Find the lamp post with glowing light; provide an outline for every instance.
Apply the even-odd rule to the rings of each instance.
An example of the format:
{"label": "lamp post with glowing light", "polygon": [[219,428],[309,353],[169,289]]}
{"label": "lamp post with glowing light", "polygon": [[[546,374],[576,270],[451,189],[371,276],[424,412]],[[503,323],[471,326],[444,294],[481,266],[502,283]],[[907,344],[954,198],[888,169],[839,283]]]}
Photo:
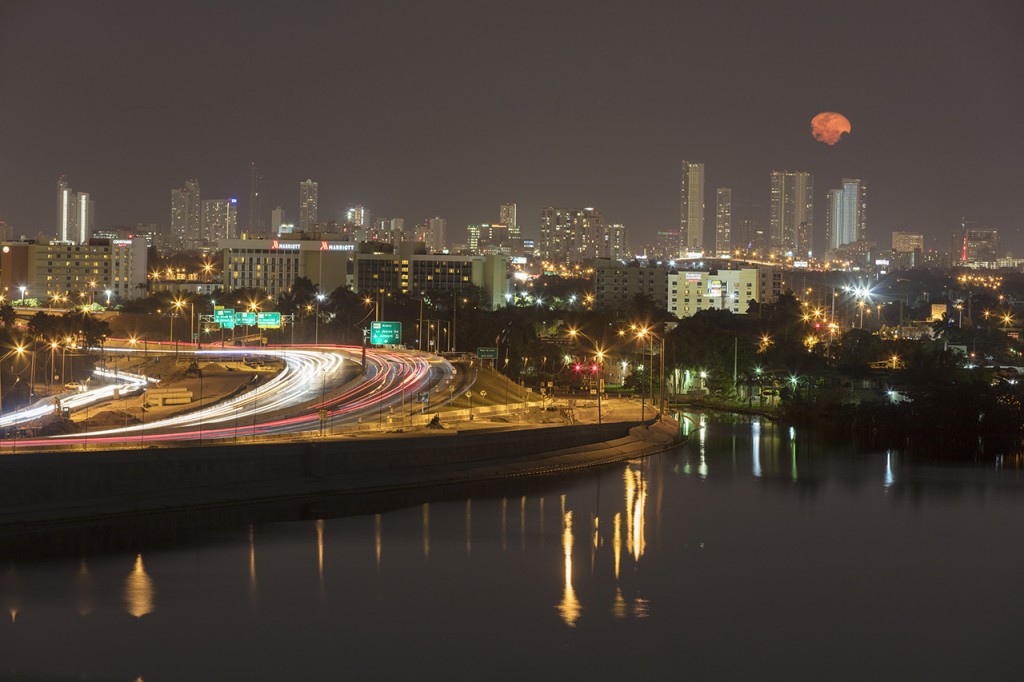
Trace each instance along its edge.
{"label": "lamp post with glowing light", "polygon": [[[664,391],[665,351],[665,342],[664,338],[655,333],[651,328],[643,327],[639,327],[636,331],[637,337],[643,342],[649,335],[651,340],[651,383],[653,384],[654,341],[657,340],[660,345],[660,375],[661,373],[659,388],[659,410],[662,414],[665,408]],[[652,402],[654,401],[653,389],[651,392]]]}
{"label": "lamp post with glowing light", "polygon": [[170,339],[174,342],[175,356],[176,363],[178,359],[178,344],[173,334],[173,324],[175,316],[180,312],[184,305],[185,301],[181,298],[173,300],[170,325]]}
{"label": "lamp post with glowing light", "polygon": [[318,344],[319,309],[320,305],[326,298],[325,294],[317,293],[315,297],[316,301],[315,308],[315,343]]}

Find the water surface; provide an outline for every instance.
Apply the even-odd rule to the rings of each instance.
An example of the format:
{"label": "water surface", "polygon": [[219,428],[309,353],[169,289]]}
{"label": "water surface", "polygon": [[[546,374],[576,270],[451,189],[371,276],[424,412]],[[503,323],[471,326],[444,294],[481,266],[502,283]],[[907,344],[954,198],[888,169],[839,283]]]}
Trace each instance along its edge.
{"label": "water surface", "polygon": [[707,427],[693,431],[691,442],[663,455],[577,474],[393,495],[146,518],[119,524],[7,536],[0,551],[0,678],[85,680],[584,679],[632,678],[638,675],[692,679],[1020,679],[1016,646],[1024,596],[1019,584],[1024,571],[1024,486],[1017,471],[918,464],[893,453],[857,453],[823,446],[808,435],[747,419],[690,416]]}

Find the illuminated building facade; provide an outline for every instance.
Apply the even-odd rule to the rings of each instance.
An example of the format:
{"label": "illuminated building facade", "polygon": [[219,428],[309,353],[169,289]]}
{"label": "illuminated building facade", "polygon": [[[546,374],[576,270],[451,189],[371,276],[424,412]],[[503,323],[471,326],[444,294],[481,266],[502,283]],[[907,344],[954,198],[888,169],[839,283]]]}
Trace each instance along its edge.
{"label": "illuminated building facade", "polygon": [[601,213],[593,208],[563,208],[547,207],[542,210],[540,236],[537,255],[555,265],[575,265],[594,258],[598,255],[601,241],[604,236],[604,222]]}
{"label": "illuminated building facade", "polygon": [[[762,277],[761,269],[756,268],[746,268],[738,270],[723,270],[699,272],[693,271],[680,271],[669,274],[667,278],[667,310],[678,318],[689,317],[700,311],[713,309],[728,310],[735,314],[746,314],[750,300],[761,301],[764,297],[761,287]],[[774,281],[766,278],[766,282]]]}
{"label": "illuminated building facade", "polygon": [[727,187],[716,188],[716,255],[720,257],[731,255],[732,247],[732,189]]}
{"label": "illuminated building facade", "polygon": [[999,245],[998,230],[982,226],[978,226],[976,222],[962,219],[961,229],[953,234],[953,242],[951,250],[951,265],[955,266],[978,267],[994,267],[998,257]]}
{"label": "illuminated building facade", "polygon": [[924,234],[916,233],[897,231],[892,232],[892,251],[899,253],[910,253],[917,251],[924,252]]}
{"label": "illuminated building facade", "polygon": [[87,242],[91,236],[94,228],[94,204],[87,192],[75,192],[71,189],[65,176],[61,175],[58,181],[58,222],[57,233],[60,240],[66,242],[82,244]]}
{"label": "illuminated building facade", "polygon": [[427,295],[462,291],[474,286],[484,289],[487,304],[493,309],[506,304],[506,295],[510,292],[508,275],[510,259],[504,255],[462,256],[434,254],[357,254],[354,261],[353,287],[357,292],[374,295],[383,294],[420,294]]}
{"label": "illuminated building facade", "polygon": [[770,247],[773,252],[807,258],[812,248],[810,241],[813,225],[813,179],[810,173],[802,172],[774,171],[771,175],[770,227]]}
{"label": "illuminated building facade", "polygon": [[203,211],[202,246],[215,246],[227,239],[237,238],[237,199],[206,200],[202,201]]}
{"label": "illuminated building facade", "polygon": [[219,246],[224,249],[222,277],[223,287],[227,291],[243,288],[261,290],[274,297],[291,289],[297,277],[307,277],[323,292],[329,292],[339,287],[349,285],[350,263],[357,248],[356,242],[339,240],[336,235],[293,233],[286,237],[271,239],[231,239],[223,241]]}
{"label": "illuminated building facade", "polygon": [[318,183],[309,179],[305,181],[300,182],[299,195],[299,221],[298,230],[301,232],[307,232],[313,224],[318,222]]}
{"label": "illuminated building facade", "polygon": [[202,212],[199,183],[195,178],[187,180],[183,188],[171,190],[171,231],[170,238],[171,246],[178,249],[191,248],[202,242]]}
{"label": "illuminated building facade", "polygon": [[841,189],[833,189],[828,192],[828,209],[826,215],[826,239],[827,249],[831,251],[856,241],[864,241],[866,237],[866,188],[860,180],[843,178]]}
{"label": "illuminated building facade", "polygon": [[2,245],[0,263],[0,282],[7,296],[18,287],[26,286],[28,298],[47,299],[68,295],[72,303],[106,302],[105,291],[111,290],[111,300],[127,300],[145,296],[147,280],[147,248],[145,239],[136,237],[131,239],[93,240],[86,244],[76,244],[58,240],[50,241],[6,242]]}
{"label": "illuminated building facade", "polygon": [[517,216],[517,205],[514,203],[500,205],[498,223],[508,226],[509,234],[509,238],[513,239],[517,239],[521,238]]}
{"label": "illuminated building facade", "polygon": [[681,166],[680,207],[680,234],[681,238],[680,255],[703,252],[704,213],[705,209],[704,196],[704,163],[690,162],[683,160]]}
{"label": "illuminated building facade", "polygon": [[606,258],[595,259],[594,275],[595,309],[618,310],[629,310],[634,304],[637,296],[642,295],[650,297],[660,309],[665,309],[667,301],[667,283],[670,270],[668,266],[640,261],[633,261],[628,263]]}

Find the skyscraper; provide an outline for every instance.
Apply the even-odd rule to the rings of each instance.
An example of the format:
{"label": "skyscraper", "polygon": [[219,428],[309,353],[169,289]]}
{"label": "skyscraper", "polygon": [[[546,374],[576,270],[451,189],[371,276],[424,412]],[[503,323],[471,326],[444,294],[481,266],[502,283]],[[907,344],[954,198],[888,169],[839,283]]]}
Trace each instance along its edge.
{"label": "skyscraper", "polygon": [[773,252],[805,257],[811,250],[810,238],[813,225],[813,179],[809,172],[772,171],[771,176],[770,245]]}
{"label": "skyscraper", "polygon": [[271,211],[271,227],[274,234],[280,235],[281,231],[281,226],[286,223],[287,220],[285,211],[282,207],[278,206]]}
{"label": "skyscraper", "polygon": [[262,182],[263,178],[260,174],[255,162],[251,162],[251,185],[247,228],[250,233],[257,234],[261,234],[265,232],[265,226],[263,218],[263,207]]}
{"label": "skyscraper", "polygon": [[542,212],[538,255],[552,263],[570,265],[579,263],[596,257],[604,234],[604,226],[602,214],[593,208],[563,208],[545,207]]}
{"label": "skyscraper", "polygon": [[187,180],[184,188],[171,190],[171,228],[170,241],[173,247],[178,249],[191,248],[202,241],[202,211],[200,195],[199,181],[193,178]]}
{"label": "skyscraper", "polygon": [[206,200],[202,201],[203,209],[203,237],[204,245],[213,246],[224,240],[237,238],[237,198],[216,200]]}
{"label": "skyscraper", "polygon": [[57,233],[60,240],[65,242],[86,243],[91,236],[94,226],[94,205],[88,192],[75,192],[70,188],[65,175],[60,175],[58,182],[58,220]]}
{"label": "skyscraper", "polygon": [[76,229],[75,240],[80,244],[87,244],[94,228],[93,219],[93,203],[88,193],[82,192],[76,193]]}
{"label": "skyscraper", "polygon": [[730,255],[732,248],[732,189],[727,187],[721,187],[716,189],[716,255],[720,257]]}
{"label": "skyscraper", "polygon": [[469,253],[474,255],[478,253],[481,234],[481,227],[478,225],[467,225],[467,249]]}
{"label": "skyscraper", "polygon": [[300,232],[306,232],[312,223],[318,222],[318,183],[308,179],[300,183],[299,212],[299,223],[298,227]]}
{"label": "skyscraper", "polygon": [[439,217],[433,217],[428,221],[431,240],[430,247],[436,252],[440,252],[444,250],[446,246],[446,219]]}
{"label": "skyscraper", "polygon": [[73,196],[65,175],[60,175],[58,182],[58,201],[57,234],[61,241],[69,241],[70,235],[75,217],[75,208],[73,205]]}
{"label": "skyscraper", "polygon": [[520,238],[519,233],[519,225],[517,219],[517,207],[515,203],[509,203],[500,205],[498,223],[508,226],[510,239],[516,239]]}
{"label": "skyscraper", "polygon": [[681,165],[680,216],[680,233],[681,239],[680,254],[703,252],[704,210],[704,163],[690,162],[684,160]]}
{"label": "skyscraper", "polygon": [[826,217],[826,244],[828,250],[837,249],[855,241],[864,241],[866,234],[866,188],[859,179],[842,178],[841,189],[834,189],[827,192],[828,206]]}
{"label": "skyscraper", "polygon": [[[346,210],[346,223],[363,228],[371,228],[373,225],[370,212],[366,208],[361,205],[357,205]],[[385,225],[385,230],[389,230],[391,225]]]}

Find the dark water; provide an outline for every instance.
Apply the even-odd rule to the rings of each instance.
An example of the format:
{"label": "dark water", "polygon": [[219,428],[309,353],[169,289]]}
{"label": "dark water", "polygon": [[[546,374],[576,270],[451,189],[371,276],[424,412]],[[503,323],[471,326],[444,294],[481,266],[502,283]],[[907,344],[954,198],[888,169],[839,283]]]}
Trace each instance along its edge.
{"label": "dark water", "polygon": [[149,518],[101,528],[78,528],[0,538],[0,678],[94,680],[628,679],[638,675],[666,679],[1022,679],[1024,670],[1018,647],[1024,614],[1024,483],[1017,471],[917,464],[888,453],[860,454],[824,448],[803,433],[717,416],[690,443],[664,455],[567,477],[533,479],[380,498],[325,500],[316,504]]}

